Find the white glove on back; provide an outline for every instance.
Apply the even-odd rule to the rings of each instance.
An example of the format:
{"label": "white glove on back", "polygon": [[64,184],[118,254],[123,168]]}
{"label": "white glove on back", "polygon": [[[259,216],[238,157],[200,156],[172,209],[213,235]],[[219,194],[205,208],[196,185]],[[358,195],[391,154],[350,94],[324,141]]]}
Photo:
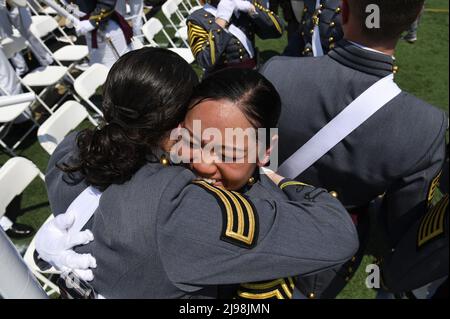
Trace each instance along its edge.
{"label": "white glove on back", "polygon": [[76,32],[79,35],[85,35],[89,32],[95,29],[95,28],[91,23],[89,20],[84,20],[82,21],[74,21],[74,24]]}
{"label": "white glove on back", "polygon": [[59,270],[64,272],[73,271],[83,280],[90,281],[94,278],[91,268],[96,268],[96,259],[90,254],[79,254],[72,250],[75,246],[87,244],[94,239],[92,232],[88,230],[69,235],[68,229],[72,226],[75,221],[75,214],[72,211],[56,216],[56,217],[43,225],[36,234],[35,241],[36,250],[41,258]]}

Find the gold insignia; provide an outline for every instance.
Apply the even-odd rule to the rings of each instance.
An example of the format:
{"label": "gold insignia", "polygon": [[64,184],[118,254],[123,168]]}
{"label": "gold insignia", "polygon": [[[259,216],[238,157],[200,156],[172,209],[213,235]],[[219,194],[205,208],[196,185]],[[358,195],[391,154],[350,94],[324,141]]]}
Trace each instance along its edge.
{"label": "gold insignia", "polygon": [[423,246],[439,236],[444,233],[444,221],[445,215],[447,211],[449,200],[449,196],[448,194],[438,202],[423,218],[419,227],[418,233],[417,246],[418,248],[422,248]]}
{"label": "gold insignia", "polygon": [[208,38],[208,33],[201,27],[190,22],[188,22],[188,37],[189,45],[194,56],[196,56],[203,48]]}
{"label": "gold insignia", "polygon": [[280,189],[283,189],[287,187],[288,186],[312,186],[310,185],[296,181],[287,181],[280,185]]}
{"label": "gold insignia", "polygon": [[238,298],[243,299],[292,299],[293,293],[295,286],[295,280],[291,277],[287,277],[289,278],[279,279],[271,281],[255,283],[241,284],[241,285],[238,291]]}
{"label": "gold insignia", "polygon": [[238,192],[230,191],[213,186],[204,181],[193,181],[193,183],[203,188],[215,197],[222,209],[223,215],[223,225],[221,239],[222,240],[244,248],[253,248],[257,241],[258,233],[258,218],[257,213],[251,202]]}
{"label": "gold insignia", "polygon": [[434,196],[436,189],[438,188],[441,175],[442,171],[440,171],[437,175],[432,181],[430,185],[427,197],[428,204],[430,204]]}
{"label": "gold insignia", "polygon": [[114,13],[114,10],[113,10],[106,12],[103,8],[102,11],[100,14],[96,15],[91,15],[89,18],[89,20],[95,20],[100,21],[105,18]]}

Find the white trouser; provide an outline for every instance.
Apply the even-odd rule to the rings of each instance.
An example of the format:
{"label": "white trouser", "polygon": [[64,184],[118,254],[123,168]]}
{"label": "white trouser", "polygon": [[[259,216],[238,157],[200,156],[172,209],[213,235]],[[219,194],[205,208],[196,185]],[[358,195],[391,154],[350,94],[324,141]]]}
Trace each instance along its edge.
{"label": "white trouser", "polygon": [[143,9],[144,5],[143,0],[118,0],[116,6],[116,11],[128,20],[126,8],[126,2],[128,2],[130,9],[130,14],[133,30],[134,36],[142,34],[143,18],[142,20],[143,14]]}
{"label": "white trouser", "polygon": [[97,48],[92,48],[92,33],[86,34],[86,39],[90,55],[90,64],[99,63],[109,67],[111,67],[119,57],[128,52],[130,49],[126,42],[125,36],[117,23],[110,19],[106,24],[104,29],[98,29],[97,34]]}
{"label": "white trouser", "polygon": [[10,11],[9,15],[11,22],[19,31],[22,37],[28,40],[31,50],[39,62],[42,66],[46,66],[54,62],[51,56],[41,44],[30,31],[30,27],[32,23],[31,15],[28,8],[24,7],[13,7]]}
{"label": "white trouser", "polygon": [[22,93],[22,88],[13,68],[12,67],[0,46],[0,96],[5,95],[13,95]]}

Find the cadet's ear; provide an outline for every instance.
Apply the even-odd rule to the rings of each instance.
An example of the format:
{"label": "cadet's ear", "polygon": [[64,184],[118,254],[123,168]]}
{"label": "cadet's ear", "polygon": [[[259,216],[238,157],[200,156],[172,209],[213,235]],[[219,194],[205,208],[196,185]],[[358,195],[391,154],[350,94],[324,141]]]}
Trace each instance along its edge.
{"label": "cadet's ear", "polygon": [[342,25],[343,25],[347,24],[349,20],[350,12],[349,0],[342,0],[341,3],[341,11]]}
{"label": "cadet's ear", "polygon": [[278,135],[274,135],[271,139],[271,141],[270,145],[265,151],[263,156],[258,157],[257,165],[260,167],[264,167],[270,160],[270,159],[272,152],[276,147],[278,143],[278,139],[279,139]]}

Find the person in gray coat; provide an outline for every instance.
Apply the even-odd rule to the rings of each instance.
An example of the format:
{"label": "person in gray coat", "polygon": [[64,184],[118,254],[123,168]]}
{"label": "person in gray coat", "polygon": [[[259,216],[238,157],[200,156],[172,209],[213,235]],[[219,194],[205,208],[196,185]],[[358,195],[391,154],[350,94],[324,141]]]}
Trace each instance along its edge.
{"label": "person in gray coat", "polygon": [[[244,194],[219,187],[216,181],[195,181],[197,176],[191,171],[181,166],[170,165],[168,150],[174,142],[168,138],[170,131],[183,121],[196,75],[185,61],[169,51],[155,48],[147,48],[126,54],[114,65],[105,84],[103,105],[105,124],[99,128],[69,135],[56,149],[50,160],[46,176],[46,181],[51,209],[55,215],[64,213],[77,196],[89,185],[102,191],[99,206],[84,229],[91,229],[95,240],[74,250],[80,254],[90,254],[95,257],[97,266],[93,271],[93,279],[90,284],[97,293],[106,298],[143,298],[232,297],[224,288],[234,284],[290,277],[300,274],[309,274],[338,265],[351,256],[357,248],[358,243],[355,229],[344,208],[327,191],[272,175],[273,179],[280,183],[280,188],[265,176],[255,177],[251,189]],[[271,101],[278,101],[269,114],[279,113],[280,101],[276,92],[267,80],[254,76],[242,89],[239,101],[254,109],[252,97],[263,95]],[[287,285],[277,285],[272,286],[274,296],[293,296],[293,287],[289,284],[288,291],[280,292]],[[45,247],[40,247],[36,241],[37,253],[45,252]],[[242,164],[234,164],[242,171]],[[248,187],[244,179],[242,188]]]}
{"label": "person in gray coat", "polygon": [[[362,257],[368,236],[367,207],[372,200],[382,196],[382,206],[379,216],[388,233],[390,247],[395,247],[406,231],[422,216],[426,213],[434,194],[445,155],[445,135],[448,125],[447,114],[406,92],[401,92],[295,179],[329,189],[340,200],[353,216],[358,226],[361,244],[359,253],[341,269],[323,274],[321,280],[311,279],[308,295],[327,298],[333,298],[352,277]],[[417,17],[422,8],[423,0],[396,1],[343,0],[341,14],[344,39],[325,56],[317,58],[302,58],[276,57],[267,62],[261,71],[274,85],[282,98],[282,112],[279,125],[280,141],[280,164],[285,161],[352,102],[376,82],[398,71],[394,56],[396,45],[402,34]],[[365,27],[366,7],[374,3],[380,8],[380,28]]]}

